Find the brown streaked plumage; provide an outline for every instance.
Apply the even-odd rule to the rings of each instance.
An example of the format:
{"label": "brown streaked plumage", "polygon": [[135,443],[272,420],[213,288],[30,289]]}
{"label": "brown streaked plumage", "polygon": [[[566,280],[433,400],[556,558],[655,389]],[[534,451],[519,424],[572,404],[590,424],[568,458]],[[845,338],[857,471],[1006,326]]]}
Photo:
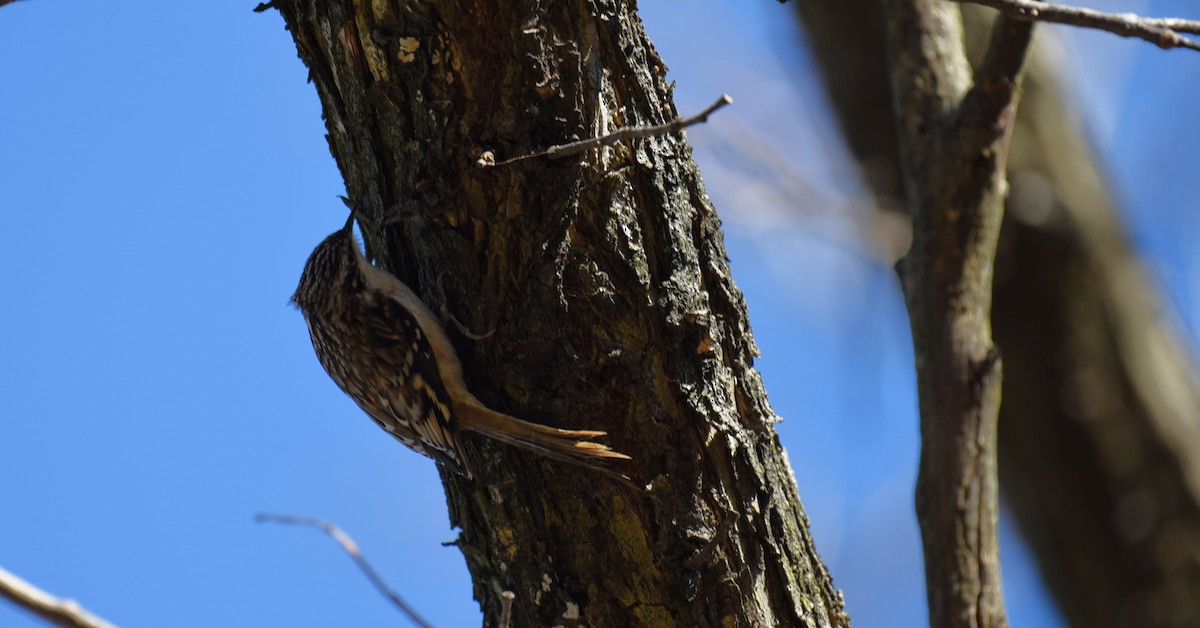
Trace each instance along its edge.
{"label": "brown streaked plumage", "polygon": [[438,319],[404,283],[391,274],[372,265],[361,252],[353,236],[354,212],[343,227],[326,238],[310,255],[292,300],[304,315],[318,359],[329,375],[377,424],[407,446],[465,476],[471,477],[459,438],[460,431],[470,431],[553,458],[614,474],[595,463],[604,459],[629,459],[592,439],[606,435],[603,431],[559,429],[531,423],[486,408],[465,387],[461,365]]}

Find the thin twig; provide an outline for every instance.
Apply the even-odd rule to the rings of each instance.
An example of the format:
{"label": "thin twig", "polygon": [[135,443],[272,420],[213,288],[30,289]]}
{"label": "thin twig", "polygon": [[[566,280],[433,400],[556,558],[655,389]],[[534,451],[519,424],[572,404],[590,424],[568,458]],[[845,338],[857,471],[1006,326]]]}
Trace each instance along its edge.
{"label": "thin twig", "polygon": [[1013,19],[1057,23],[1106,31],[1125,37],[1139,38],[1165,49],[1180,47],[1200,51],[1200,43],[1179,33],[1200,34],[1200,22],[1175,18],[1148,18],[1129,13],[1123,14],[1105,13],[1089,9],[1042,3],[1031,0],[950,0],[955,2],[975,4],[994,8]]}
{"label": "thin twig", "polygon": [[301,525],[315,527],[328,535],[340,544],[344,551],[351,556],[360,569],[377,589],[397,607],[415,624],[423,628],[433,628],[427,621],[397,593],[390,589],[361,553],[352,538],[337,526],[317,518],[287,515],[261,514],[255,516],[256,522],[267,522],[291,525]]}
{"label": "thin twig", "polygon": [[482,166],[501,166],[539,157],[560,158],[579,153],[598,147],[607,146],[626,139],[637,139],[674,133],[696,124],[706,122],[709,116],[725,106],[733,102],[729,95],[723,94],[718,100],[700,113],[688,118],[678,117],[667,123],[651,126],[624,127],[605,135],[553,146],[545,150],[493,163],[481,159],[477,163]]}
{"label": "thin twig", "polygon": [[506,590],[501,593],[502,611],[499,624],[499,628],[509,628],[511,619],[511,614],[513,602],[515,598],[515,593]]}
{"label": "thin twig", "polygon": [[84,609],[74,600],[57,598],[0,567],[0,597],[8,599],[18,606],[54,625],[70,628],[116,628],[113,624],[93,615]]}

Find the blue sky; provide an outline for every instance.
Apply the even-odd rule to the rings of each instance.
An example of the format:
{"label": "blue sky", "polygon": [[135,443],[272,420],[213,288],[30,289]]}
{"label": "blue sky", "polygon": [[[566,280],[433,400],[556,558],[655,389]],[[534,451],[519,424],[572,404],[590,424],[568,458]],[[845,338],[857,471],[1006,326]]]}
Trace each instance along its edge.
{"label": "blue sky", "polygon": [[[0,565],[56,594],[68,595],[121,626],[397,625],[402,622],[334,544],[313,530],[253,524],[257,511],[312,515],[338,523],[356,539],[386,579],[438,626],[479,625],[462,557],[440,543],[454,539],[434,465],[388,439],[328,380],[313,357],[301,316],[286,305],[310,248],[341,223],[343,186],[325,141],[318,100],[277,13],[251,14],[255,2],[178,3],[27,0],[0,8],[0,232],[6,236],[0,251],[0,475]],[[648,29],[676,81],[681,110],[694,111],[729,91],[736,105],[689,133],[726,229],[735,277],[746,293],[763,358],[759,361],[819,544],[858,626],[921,626],[925,620],[919,539],[911,508],[917,432],[907,322],[891,270],[862,259],[847,217],[820,207],[822,199],[844,204],[853,186],[803,54],[792,46],[791,9],[774,4],[703,0],[684,16],[665,2],[642,2]],[[1180,148],[1200,141],[1200,122],[1180,102],[1195,102],[1200,56],[1102,35],[1072,35],[1067,62],[1078,69],[1072,90],[1123,188],[1135,237],[1194,338],[1200,262],[1191,245],[1196,228],[1194,163]],[[1058,626],[1018,538],[1004,534],[1005,585],[1014,626]],[[778,177],[722,160],[721,138],[744,132],[787,158],[784,171],[801,173],[806,185],[790,196],[777,192]],[[0,603],[0,627],[40,625]],[[1161,15],[1187,15],[1182,1],[1134,6]],[[804,213],[785,202],[807,197]]]}

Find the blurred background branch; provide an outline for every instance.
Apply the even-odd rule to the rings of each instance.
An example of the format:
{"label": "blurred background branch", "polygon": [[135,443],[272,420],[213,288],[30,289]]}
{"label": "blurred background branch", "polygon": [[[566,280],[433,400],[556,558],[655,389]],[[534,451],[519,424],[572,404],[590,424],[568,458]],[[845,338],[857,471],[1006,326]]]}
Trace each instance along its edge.
{"label": "blurred background branch", "polygon": [[[1078,124],[1078,115],[1057,90],[1065,81],[1053,47],[1043,40],[1034,46],[1009,160],[1010,192],[997,260],[993,322],[1006,373],[999,429],[1001,488],[1035,554],[1046,581],[1071,624],[1080,626],[1193,625],[1200,621],[1200,512],[1200,436],[1196,423],[1200,408],[1194,365],[1155,288],[1129,244],[1110,182]],[[874,195],[886,199],[898,196],[897,154],[883,47],[883,14],[876,1],[850,0],[839,3],[799,3],[795,6],[846,139]],[[967,39],[974,59],[979,60],[994,13],[964,6]],[[895,207],[896,202],[880,201],[877,207]]]}
{"label": "blurred background branch", "polygon": [[926,592],[931,626],[1000,627],[1008,625],[1002,593],[998,533],[997,421],[1001,396],[1002,364],[992,338],[991,314],[993,269],[1006,189],[1006,164],[1023,71],[1033,26],[1029,22],[997,21],[985,59],[973,76],[963,49],[961,19],[956,6],[937,0],[891,0],[883,3],[887,31],[885,52],[892,106],[883,113],[895,117],[899,142],[898,161],[906,207],[912,220],[912,245],[897,266],[911,329],[919,404],[921,442],[915,500],[924,553]]}

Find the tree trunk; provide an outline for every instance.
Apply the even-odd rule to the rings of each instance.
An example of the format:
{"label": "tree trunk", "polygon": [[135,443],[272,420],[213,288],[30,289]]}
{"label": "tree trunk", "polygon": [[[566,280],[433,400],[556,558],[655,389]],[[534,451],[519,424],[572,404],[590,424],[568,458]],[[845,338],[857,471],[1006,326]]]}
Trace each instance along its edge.
{"label": "tree trunk", "polygon": [[756,352],[741,295],[730,277],[720,226],[682,136],[666,136],[615,145],[563,160],[537,158],[506,166],[476,165],[486,150],[501,160],[625,126],[661,123],[676,115],[664,69],[630,4],[570,2],[364,2],[360,0],[276,0],[321,96],[332,150],[351,198],[372,208],[364,232],[368,253],[437,309],[440,278],[449,311],[472,330],[495,333],[480,342],[452,333],[473,392],[491,407],[554,426],[608,430],[610,445],[634,458],[619,469],[644,490],[480,439],[468,440],[476,481],[443,473],[451,519],[489,624],[497,623],[503,590],[515,591],[514,625],[845,626],[841,600],[814,548],[792,474],[773,427],[776,420],[752,363]]}
{"label": "tree trunk", "polygon": [[[1005,388],[999,424],[1001,487],[1036,555],[1044,575],[1070,623],[1077,626],[1198,625],[1200,618],[1200,562],[1180,559],[1200,547],[1199,436],[1187,433],[1200,411],[1195,370],[1169,321],[1157,314],[1159,300],[1129,246],[1101,167],[1055,87],[1065,83],[1047,49],[1034,46],[1009,162],[1011,193],[998,251],[993,322],[1005,365]],[[801,2],[796,5],[851,150],[871,175],[864,178],[880,198],[896,197],[898,159],[883,39],[883,6],[875,0],[851,0],[837,3]],[[968,43],[978,59],[995,12],[964,7]]]}

